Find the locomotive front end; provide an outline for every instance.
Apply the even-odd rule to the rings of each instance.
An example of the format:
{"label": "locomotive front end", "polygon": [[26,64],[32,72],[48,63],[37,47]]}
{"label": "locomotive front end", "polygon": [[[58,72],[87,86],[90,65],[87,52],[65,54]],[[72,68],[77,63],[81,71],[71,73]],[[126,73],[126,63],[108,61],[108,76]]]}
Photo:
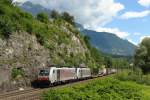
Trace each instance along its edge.
{"label": "locomotive front end", "polygon": [[49,85],[50,84],[49,75],[50,72],[49,69],[40,69],[39,71],[37,81],[38,79],[38,84],[43,85]]}

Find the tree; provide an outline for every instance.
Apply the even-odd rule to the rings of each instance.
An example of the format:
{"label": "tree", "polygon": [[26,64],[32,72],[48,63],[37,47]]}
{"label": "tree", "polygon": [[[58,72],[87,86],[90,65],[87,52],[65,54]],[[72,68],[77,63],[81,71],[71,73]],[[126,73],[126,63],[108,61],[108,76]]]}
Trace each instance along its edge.
{"label": "tree", "polygon": [[47,14],[45,13],[41,13],[37,14],[37,19],[42,22],[47,23],[48,23],[48,21],[49,19]]}
{"label": "tree", "polygon": [[89,41],[90,41],[90,37],[88,36],[84,36],[84,42],[85,42],[87,47],[90,49],[91,47],[91,45]]}
{"label": "tree", "polygon": [[135,66],[137,66],[141,68],[144,73],[146,73],[150,72],[150,38],[148,37],[145,38],[141,41],[143,42],[141,42],[136,50],[136,52],[134,58],[134,62]]}
{"label": "tree", "polygon": [[52,10],[50,16],[50,17],[54,19],[58,19],[61,18],[61,15],[59,14],[60,13],[55,10]]}
{"label": "tree", "polygon": [[0,34],[6,38],[10,38],[9,37],[14,30],[14,27],[13,22],[8,18],[10,17],[4,16],[0,16]]}
{"label": "tree", "polygon": [[73,25],[75,25],[74,17],[72,16],[67,12],[63,12],[62,14],[62,18],[66,21]]}
{"label": "tree", "polygon": [[0,0],[0,4],[4,4],[3,3],[7,4],[11,4],[12,2],[12,0]]}
{"label": "tree", "polygon": [[105,59],[105,64],[107,68],[111,68],[112,66],[112,58],[108,56],[107,56],[103,59]]}

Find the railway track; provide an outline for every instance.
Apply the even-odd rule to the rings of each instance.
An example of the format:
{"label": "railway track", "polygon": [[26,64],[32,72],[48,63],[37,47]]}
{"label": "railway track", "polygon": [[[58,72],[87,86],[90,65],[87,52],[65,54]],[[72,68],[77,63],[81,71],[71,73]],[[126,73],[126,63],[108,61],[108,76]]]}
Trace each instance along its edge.
{"label": "railway track", "polygon": [[91,79],[79,81],[75,82],[62,85],[59,85],[48,88],[41,89],[37,89],[31,88],[26,90],[20,91],[14,91],[2,94],[0,94],[0,100],[40,100],[41,98],[41,94],[45,91],[47,91],[52,88],[58,88],[62,87],[71,86],[76,84],[88,82],[92,80],[94,80],[100,78],[108,77],[109,75],[106,76],[96,77],[95,77]]}
{"label": "railway track", "polygon": [[24,96],[28,94],[32,94],[38,91],[40,91],[40,89],[34,89],[33,88],[29,89],[20,91],[14,91],[2,94],[0,94],[0,100],[23,100],[20,98],[24,98]]}

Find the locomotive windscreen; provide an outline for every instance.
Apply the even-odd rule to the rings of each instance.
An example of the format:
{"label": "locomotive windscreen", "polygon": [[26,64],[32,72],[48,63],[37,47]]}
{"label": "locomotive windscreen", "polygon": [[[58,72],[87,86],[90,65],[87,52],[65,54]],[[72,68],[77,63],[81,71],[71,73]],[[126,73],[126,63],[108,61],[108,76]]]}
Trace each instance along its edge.
{"label": "locomotive windscreen", "polygon": [[40,70],[39,75],[42,76],[49,76],[49,71],[47,70]]}

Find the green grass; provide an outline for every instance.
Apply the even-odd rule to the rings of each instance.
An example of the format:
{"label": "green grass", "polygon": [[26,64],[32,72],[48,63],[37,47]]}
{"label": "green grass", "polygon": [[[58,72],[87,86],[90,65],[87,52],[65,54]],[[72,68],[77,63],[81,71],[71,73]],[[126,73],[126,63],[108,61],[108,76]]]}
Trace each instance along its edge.
{"label": "green grass", "polygon": [[116,79],[112,78],[107,78],[105,79],[97,79],[93,81],[87,83],[81,84],[77,84],[69,87],[65,87],[56,89],[51,89],[47,92],[43,94],[43,100],[150,100],[150,86],[140,85],[134,82],[124,81],[120,81]]}
{"label": "green grass", "polygon": [[118,72],[115,76],[116,79],[123,81],[131,81],[135,82],[139,84],[150,85],[150,75],[149,74],[145,75],[142,73],[140,69],[136,70],[138,69],[134,70],[129,69],[131,70],[125,70]]}

